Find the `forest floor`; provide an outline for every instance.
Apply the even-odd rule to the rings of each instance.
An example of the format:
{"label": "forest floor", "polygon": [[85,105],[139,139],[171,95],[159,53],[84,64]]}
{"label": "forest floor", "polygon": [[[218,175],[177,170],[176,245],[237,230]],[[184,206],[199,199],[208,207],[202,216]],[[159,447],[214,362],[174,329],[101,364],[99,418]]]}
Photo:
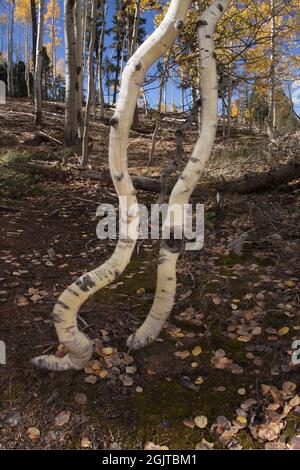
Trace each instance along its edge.
{"label": "forest floor", "polygon": [[[91,127],[93,142],[91,164],[104,178],[96,182],[85,179],[77,168],[79,151],[65,152],[62,146],[39,134],[32,123],[33,107],[28,101],[10,101],[4,106],[0,106],[0,235],[1,239],[0,264],[0,340],[5,341],[7,352],[7,365],[0,365],[0,449],[140,449],[144,448],[207,449],[300,448],[300,385],[299,366],[292,364],[292,342],[300,339],[299,180],[271,191],[246,195],[222,194],[219,205],[214,194],[201,201],[205,206],[205,245],[200,252],[185,251],[181,256],[178,269],[178,294],[172,317],[155,343],[137,352],[127,350],[125,340],[144,319],[151,305],[155,287],[155,267],[159,245],[157,241],[139,241],[131,263],[118,281],[100,292],[81,308],[79,325],[95,342],[96,347],[92,362],[84,371],[57,373],[37,369],[29,363],[31,358],[44,353],[64,354],[58,343],[50,314],[59,293],[79,276],[101,264],[113,250],[115,242],[96,239],[96,209],[99,203],[118,204],[115,192],[109,178],[107,159],[109,123],[96,120]],[[254,171],[267,169],[271,164],[265,136],[253,135],[234,136],[226,143],[218,136],[213,157],[201,183],[207,185],[223,176],[230,179]],[[146,167],[153,120],[142,118],[142,132],[132,132],[128,149],[131,172],[137,174],[158,174],[174,153],[174,122],[168,118],[163,124],[153,168]],[[63,111],[60,104],[47,103],[43,131],[61,141],[63,137]],[[250,228],[249,237],[241,254],[231,253],[229,243]],[[271,162],[276,164],[297,158],[297,153],[278,150]],[[185,154],[189,154],[196,139],[196,130],[191,130],[186,139]],[[138,200],[147,204],[156,201],[157,195],[139,191]],[[38,172],[34,164],[44,167],[44,171]]]}

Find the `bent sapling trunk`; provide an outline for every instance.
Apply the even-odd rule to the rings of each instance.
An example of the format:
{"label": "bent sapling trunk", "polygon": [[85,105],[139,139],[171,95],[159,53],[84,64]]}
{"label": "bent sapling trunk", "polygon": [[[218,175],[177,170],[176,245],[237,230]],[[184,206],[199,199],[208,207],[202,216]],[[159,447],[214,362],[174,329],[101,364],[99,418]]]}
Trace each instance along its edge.
{"label": "bent sapling trunk", "polygon": [[127,339],[127,343],[130,348],[139,349],[156,339],[160,332],[173,307],[176,290],[176,266],[181,246],[181,240],[174,239],[174,234],[178,228],[183,232],[182,227],[172,226],[172,211],[176,216],[179,207],[182,215],[184,206],[188,203],[191,195],[196,186],[210,156],[216,133],[218,117],[218,85],[215,54],[214,49],[214,33],[217,22],[222,15],[228,4],[228,0],[217,0],[212,3],[201,16],[197,24],[199,44],[202,104],[201,113],[201,129],[200,134],[191,157],[173,189],[170,196],[168,210],[168,215],[163,225],[163,230],[170,229],[171,237],[167,240],[162,240],[158,262],[157,285],[153,305],[145,321],[137,331]]}
{"label": "bent sapling trunk", "polygon": [[138,233],[139,221],[138,209],[135,190],[128,172],[127,155],[128,136],[141,86],[144,82],[146,73],[153,63],[173,45],[178,34],[182,28],[191,0],[172,0],[165,18],[159,26],[139,48],[129,61],[124,69],[119,97],[114,115],[111,120],[111,126],[109,146],[109,166],[114,185],[119,197],[120,205],[120,217],[123,222],[123,234],[121,234],[114,252],[111,257],[101,266],[82,276],[62,293],[55,305],[52,315],[59,340],[68,349],[68,354],[61,359],[53,355],[45,355],[34,358],[32,362],[37,366],[54,370],[83,369],[92,355],[92,343],[89,338],[79,331],[77,323],[77,314],[82,304],[92,295],[116,279],[124,270],[129,262],[135,246]]}

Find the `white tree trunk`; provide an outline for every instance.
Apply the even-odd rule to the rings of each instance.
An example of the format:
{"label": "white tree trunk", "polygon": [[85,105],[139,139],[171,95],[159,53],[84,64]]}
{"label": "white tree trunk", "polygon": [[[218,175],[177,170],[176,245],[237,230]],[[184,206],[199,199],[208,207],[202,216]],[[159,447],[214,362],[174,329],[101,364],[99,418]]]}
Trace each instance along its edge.
{"label": "white tree trunk", "polygon": [[105,34],[106,22],[106,17],[108,4],[106,0],[101,0],[101,17],[102,27],[99,40],[98,61],[97,68],[98,66],[98,77],[99,83],[98,90],[99,98],[100,116],[101,120],[104,116],[104,111],[105,103],[104,99],[103,82],[103,54]]}
{"label": "white tree trunk", "polygon": [[97,9],[97,0],[92,0],[92,4],[91,19],[92,23],[91,27],[89,48],[88,63],[88,82],[87,99],[85,116],[84,120],[84,124],[82,146],[82,166],[86,166],[88,162],[88,138],[89,128],[90,112],[92,100],[94,93],[94,72],[93,61],[95,41],[96,31]]}
{"label": "white tree trunk", "polygon": [[123,72],[121,87],[115,113],[111,120],[111,126],[109,148],[109,162],[111,174],[115,188],[120,198],[120,217],[129,233],[121,233],[115,250],[111,257],[101,266],[81,277],[61,294],[53,310],[53,317],[59,341],[64,344],[68,351],[67,355],[60,359],[53,355],[47,356],[40,356],[32,360],[35,365],[53,370],[80,369],[84,367],[92,355],[92,344],[88,337],[78,330],[77,321],[77,313],[82,304],[92,295],[116,279],[124,270],[128,264],[135,247],[139,224],[139,216],[135,190],[128,172],[127,155],[128,138],[141,85],[145,79],[146,72],[161,55],[174,44],[177,36],[184,24],[184,20],[192,0],[172,0],[165,18],[159,26],[140,47],[128,62]]}
{"label": "white tree trunk", "polygon": [[228,0],[216,0],[205,11],[198,22],[198,33],[200,58],[202,107],[201,112],[201,132],[191,157],[173,189],[170,196],[168,214],[163,229],[170,228],[171,239],[162,241],[158,263],[157,286],[153,305],[145,321],[137,331],[127,339],[127,343],[130,348],[138,349],[152,342],[159,334],[172,309],[176,292],[176,266],[181,246],[181,240],[176,240],[173,235],[177,228],[172,224],[170,216],[176,205],[182,210],[185,204],[188,204],[191,195],[202,173],[211,152],[216,133],[218,118],[218,87],[216,63],[214,48],[214,33],[217,22],[223,13],[228,4]]}
{"label": "white tree trunk", "polygon": [[83,115],[82,111],[83,93],[83,54],[82,45],[83,41],[82,20],[83,11],[81,3],[81,0],[76,0],[75,11],[75,28],[76,50],[76,79],[77,77],[76,85],[77,107],[78,134],[79,141],[83,136]]}
{"label": "white tree trunk", "polygon": [[66,77],[65,117],[64,134],[64,142],[66,146],[71,146],[75,144],[77,140],[78,128],[77,109],[78,105],[77,98],[78,94],[76,88],[78,88],[76,64],[76,46],[75,33],[74,16],[75,0],[64,0],[64,25],[65,47]]}
{"label": "white tree trunk", "polygon": [[13,73],[13,48],[14,30],[14,26],[15,4],[15,0],[12,0],[12,9],[11,14],[8,31],[8,47],[7,68],[7,81],[8,93],[9,97],[14,95]]}
{"label": "white tree trunk", "polygon": [[36,61],[34,76],[34,93],[35,115],[35,122],[38,126],[42,124],[42,88],[41,84],[42,76],[42,54],[43,40],[44,18],[44,0],[39,0],[39,8],[38,27],[37,38],[36,57]]}
{"label": "white tree trunk", "polygon": [[270,140],[274,138],[276,127],[276,117],[275,102],[276,80],[276,46],[275,42],[276,32],[276,24],[275,1],[271,0],[271,24],[270,43],[271,47],[270,60],[270,78],[269,101],[269,105],[267,125],[267,133]]}

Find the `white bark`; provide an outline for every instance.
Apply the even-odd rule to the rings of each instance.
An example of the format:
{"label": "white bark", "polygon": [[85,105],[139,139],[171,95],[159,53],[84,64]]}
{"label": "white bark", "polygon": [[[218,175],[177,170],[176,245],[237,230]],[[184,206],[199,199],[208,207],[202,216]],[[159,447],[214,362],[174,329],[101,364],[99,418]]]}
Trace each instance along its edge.
{"label": "white bark", "polygon": [[76,46],[75,33],[74,16],[75,0],[64,0],[64,25],[65,47],[66,75],[66,86],[65,111],[64,142],[66,146],[71,146],[75,144],[77,140],[78,127],[77,110],[77,94],[76,89],[78,86],[76,64]]}
{"label": "white bark", "polygon": [[76,50],[76,86],[77,108],[78,134],[79,141],[81,140],[83,135],[83,117],[82,112],[83,90],[83,55],[82,44],[83,40],[82,21],[82,17],[83,11],[81,3],[81,0],[76,0],[75,11],[75,28]]}
{"label": "white bark", "polygon": [[8,32],[8,46],[7,67],[7,81],[8,93],[9,97],[14,95],[13,73],[13,48],[14,30],[14,26],[15,4],[15,0],[12,0],[12,7],[9,25]]}
{"label": "white bark", "polygon": [[43,40],[44,18],[44,0],[39,0],[39,6],[38,29],[37,36],[36,57],[36,61],[34,76],[34,93],[35,115],[35,122],[38,126],[42,124],[42,89],[41,85],[42,75],[42,54]]}
{"label": "white bark", "polygon": [[[182,209],[189,199],[202,173],[211,152],[216,133],[218,117],[218,86],[216,64],[214,49],[214,33],[217,22],[223,13],[228,4],[228,0],[216,0],[205,11],[198,22],[198,29],[201,75],[201,95],[202,99],[201,118],[201,132],[191,157],[173,189],[170,196],[168,214],[163,229],[171,228],[170,232],[174,234],[177,229],[172,223],[170,216],[175,205]],[[127,339],[127,345],[133,349],[138,349],[152,342],[159,334],[173,307],[176,290],[176,265],[181,247],[181,240],[177,240],[171,236],[169,240],[162,241],[158,263],[157,286],[153,305],[145,321],[137,331]]]}
{"label": "white bark", "polygon": [[94,50],[96,31],[97,9],[97,0],[92,0],[92,4],[91,19],[92,23],[91,27],[89,48],[88,63],[88,82],[87,99],[85,116],[84,121],[83,135],[82,146],[82,166],[86,166],[88,162],[88,138],[89,128],[90,112],[92,100],[94,93],[94,71],[93,62]]}
{"label": "white bark", "polygon": [[160,25],[154,32],[140,47],[128,62],[123,72],[121,87],[115,113],[111,120],[111,125],[109,149],[109,162],[111,174],[115,188],[120,198],[120,217],[130,231],[130,236],[120,237],[113,255],[101,266],[81,277],[61,294],[54,308],[53,316],[58,337],[68,350],[68,354],[61,359],[54,356],[40,356],[32,360],[35,365],[53,370],[80,369],[84,367],[92,355],[92,343],[85,335],[78,330],[77,321],[77,313],[82,304],[92,295],[116,279],[124,270],[129,262],[135,247],[139,223],[138,207],[134,188],[128,171],[127,154],[128,136],[141,86],[144,81],[146,72],[157,59],[169,48],[173,45],[178,34],[182,28],[191,0],[172,0],[166,16]]}
{"label": "white bark", "polygon": [[267,133],[270,140],[274,138],[276,127],[276,117],[275,102],[276,80],[276,47],[275,43],[276,31],[276,24],[275,1],[271,0],[271,29],[270,40],[271,46],[270,61],[270,78],[269,101],[269,105],[267,125]]}

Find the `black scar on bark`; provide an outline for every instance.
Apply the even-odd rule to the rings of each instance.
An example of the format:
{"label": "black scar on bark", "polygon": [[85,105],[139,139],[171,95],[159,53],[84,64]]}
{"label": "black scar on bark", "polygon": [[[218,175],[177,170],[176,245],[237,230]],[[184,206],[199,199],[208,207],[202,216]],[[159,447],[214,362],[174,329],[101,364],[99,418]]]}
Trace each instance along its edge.
{"label": "black scar on bark", "polygon": [[205,20],[199,19],[201,20],[198,20],[196,24],[196,28],[199,28],[201,26],[207,26],[208,24],[209,23]]}
{"label": "black scar on bark", "polygon": [[78,76],[81,72],[81,68],[79,65],[77,68],[77,74]]}
{"label": "black scar on bark", "polygon": [[67,290],[75,296],[78,297],[79,295],[77,292],[70,288],[67,288]]}
{"label": "black scar on bark", "polygon": [[67,310],[68,310],[71,308],[63,302],[59,300],[58,299],[56,303],[59,305],[63,308]]}
{"label": "black scar on bark", "polygon": [[223,13],[224,8],[221,4],[218,4],[217,6],[221,13],[222,11]]}
{"label": "black scar on bark", "polygon": [[86,275],[81,278],[77,280],[75,284],[84,292],[87,292],[95,286],[95,284],[92,280],[89,275]]}
{"label": "black scar on bark", "polygon": [[135,68],[137,71],[141,70],[142,66],[141,62],[137,62],[139,63],[136,63]]}
{"label": "black scar on bark", "polygon": [[176,239],[175,236],[174,231],[173,229],[170,233],[170,238],[168,239],[163,239],[161,243],[162,248],[164,248],[172,253],[179,253],[181,249],[182,244],[182,240],[180,239]]}
{"label": "black scar on bark", "polygon": [[118,122],[118,118],[113,116],[110,121],[111,126],[116,127],[116,125],[117,125],[119,121]]}
{"label": "black scar on bark", "polygon": [[124,177],[124,176],[123,172],[119,173],[121,174],[115,175],[115,179],[118,181],[121,181]]}
{"label": "black scar on bark", "polygon": [[183,28],[184,24],[183,20],[177,20],[175,23],[175,25],[176,29],[181,30]]}
{"label": "black scar on bark", "polygon": [[60,316],[53,312],[52,311],[51,316],[55,323],[62,323],[63,321]]}

